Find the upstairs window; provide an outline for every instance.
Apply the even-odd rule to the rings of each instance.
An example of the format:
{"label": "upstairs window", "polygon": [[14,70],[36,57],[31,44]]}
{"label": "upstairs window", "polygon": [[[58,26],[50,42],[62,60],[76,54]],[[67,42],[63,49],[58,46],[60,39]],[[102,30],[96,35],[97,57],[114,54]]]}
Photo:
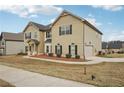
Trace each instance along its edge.
{"label": "upstairs window", "polygon": [[31,32],[27,33],[25,33],[25,39],[31,39]]}
{"label": "upstairs window", "polygon": [[37,38],[37,32],[34,32],[34,38]]}
{"label": "upstairs window", "polygon": [[46,32],[46,38],[50,38],[51,36],[51,32]]}
{"label": "upstairs window", "polygon": [[72,25],[66,25],[59,27],[59,35],[65,35],[72,34]]}

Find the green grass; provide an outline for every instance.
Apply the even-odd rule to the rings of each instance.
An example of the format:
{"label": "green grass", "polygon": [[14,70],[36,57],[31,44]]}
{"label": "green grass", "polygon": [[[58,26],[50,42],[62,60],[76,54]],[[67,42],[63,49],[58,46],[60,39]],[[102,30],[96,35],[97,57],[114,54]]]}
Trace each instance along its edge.
{"label": "green grass", "polygon": [[124,58],[124,54],[107,54],[103,55],[99,55],[99,57],[112,58]]}

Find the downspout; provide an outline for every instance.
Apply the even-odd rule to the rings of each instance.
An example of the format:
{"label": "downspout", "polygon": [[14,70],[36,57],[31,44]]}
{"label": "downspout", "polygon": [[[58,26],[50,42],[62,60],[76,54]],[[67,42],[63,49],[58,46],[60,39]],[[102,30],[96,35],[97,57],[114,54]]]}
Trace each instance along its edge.
{"label": "downspout", "polygon": [[85,42],[85,23],[83,23],[83,57],[85,62],[85,44],[84,46]]}

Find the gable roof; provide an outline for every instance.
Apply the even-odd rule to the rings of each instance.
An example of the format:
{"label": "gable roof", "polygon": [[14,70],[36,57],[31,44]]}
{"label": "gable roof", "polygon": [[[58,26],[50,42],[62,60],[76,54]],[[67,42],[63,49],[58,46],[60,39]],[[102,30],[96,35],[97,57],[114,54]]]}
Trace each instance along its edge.
{"label": "gable roof", "polygon": [[5,40],[12,41],[24,41],[24,37],[23,33],[14,33],[6,32],[2,32],[1,34],[1,38],[0,39],[4,38],[3,39]]}
{"label": "gable roof", "polygon": [[44,42],[47,43],[51,43],[52,41],[52,39],[48,39]]}
{"label": "gable roof", "polygon": [[27,28],[31,25],[32,25],[36,26],[39,30],[40,31],[48,31],[52,28],[50,28],[51,24],[47,25],[43,25],[38,23],[33,22],[29,22],[28,24],[23,31],[24,32],[25,32]]}
{"label": "gable roof", "polygon": [[53,26],[60,18],[60,16],[61,18],[63,14],[65,14],[70,15],[74,17],[82,22],[83,22],[89,26],[97,32],[102,35],[103,33],[94,26],[89,22],[86,20],[85,19],[73,14],[72,13],[65,10],[63,10],[63,11],[56,19],[52,24],[51,26]]}

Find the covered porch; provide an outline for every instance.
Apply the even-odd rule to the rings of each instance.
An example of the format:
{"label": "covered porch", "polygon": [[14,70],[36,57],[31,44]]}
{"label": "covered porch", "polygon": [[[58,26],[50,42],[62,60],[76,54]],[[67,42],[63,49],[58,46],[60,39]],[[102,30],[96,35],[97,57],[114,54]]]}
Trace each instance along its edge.
{"label": "covered porch", "polygon": [[4,47],[0,46],[0,55],[4,55],[5,54],[4,51]]}
{"label": "covered porch", "polygon": [[30,55],[37,55],[38,53],[38,47],[39,41],[34,39],[29,39],[31,40],[27,40],[27,54]]}

